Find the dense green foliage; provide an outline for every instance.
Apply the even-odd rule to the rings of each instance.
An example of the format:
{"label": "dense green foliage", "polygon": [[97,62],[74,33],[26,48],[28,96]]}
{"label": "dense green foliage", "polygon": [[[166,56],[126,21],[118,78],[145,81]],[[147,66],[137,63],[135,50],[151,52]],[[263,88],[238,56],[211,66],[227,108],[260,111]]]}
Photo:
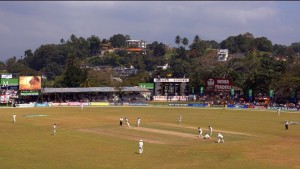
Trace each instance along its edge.
{"label": "dense green foliage", "polygon": [[[293,90],[296,91],[300,89],[300,77],[299,62],[300,42],[293,43],[289,46],[274,44],[265,37],[254,37],[251,33],[246,33],[235,36],[231,36],[219,43],[213,40],[202,40],[197,34],[191,42],[185,37],[175,36],[174,41],[177,46],[173,48],[169,48],[165,44],[156,41],[147,45],[147,50],[146,54],[138,53],[130,53],[125,50],[125,41],[131,38],[129,35],[124,35],[120,34],[114,35],[108,39],[101,39],[97,36],[93,35],[86,39],[82,37],[76,37],[73,33],[68,40],[61,39],[59,44],[48,44],[42,45],[33,52],[29,48],[19,60],[14,57],[9,58],[5,63],[0,62],[1,72],[16,73],[20,75],[44,75],[48,78],[45,83],[49,87],[78,87],[89,82],[89,86],[112,86],[137,85],[141,82],[152,82],[154,77],[172,77],[177,78],[186,77],[191,79],[189,85],[191,87],[195,87],[195,93],[199,93],[199,86],[204,86],[206,78],[228,78],[232,80],[234,85],[242,88],[245,92],[249,89],[253,89],[256,93],[260,92],[267,93],[271,89],[281,92],[284,96],[288,97]],[[127,67],[133,66],[138,69],[138,73],[131,77],[122,78],[123,82],[117,82],[111,77],[119,77],[113,71],[107,70],[100,72],[94,71],[90,68],[96,66]],[[217,49],[224,49],[228,49],[231,57],[227,62],[218,62],[216,58]],[[170,65],[166,70],[158,69],[157,66],[161,66],[166,64]],[[104,47],[110,46],[110,49],[115,49],[113,53]],[[284,59],[276,59],[280,57]]]}

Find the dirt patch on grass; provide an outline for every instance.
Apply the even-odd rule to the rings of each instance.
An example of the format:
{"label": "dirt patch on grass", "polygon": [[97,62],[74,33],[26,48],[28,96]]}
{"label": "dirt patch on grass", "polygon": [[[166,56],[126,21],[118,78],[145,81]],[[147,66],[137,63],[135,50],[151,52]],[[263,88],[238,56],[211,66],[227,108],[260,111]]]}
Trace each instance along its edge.
{"label": "dirt patch on grass", "polygon": [[177,132],[166,130],[154,129],[150,128],[138,127],[133,127],[135,128],[130,128],[132,129],[144,131],[157,133],[170,135],[182,137],[187,138],[198,138],[198,136],[194,134],[190,134],[186,133]]}
{"label": "dirt patch on grass", "polygon": [[[108,136],[120,138],[130,140],[134,140],[138,141],[141,139],[135,136],[126,134],[116,131],[112,131],[97,129],[78,129],[78,131],[97,134]],[[156,144],[168,144],[167,142],[159,140],[150,139],[146,138],[146,140],[144,137],[143,141],[146,142]]]}
{"label": "dirt patch on grass", "polygon": [[[164,123],[159,123],[155,122],[152,124],[156,124],[168,126],[180,127],[185,128],[197,130],[197,127],[188,126],[176,124]],[[215,129],[212,131],[216,132],[227,133],[232,134],[243,135],[248,136],[252,136],[254,135],[246,133],[238,132],[231,131],[219,130],[215,130]]]}

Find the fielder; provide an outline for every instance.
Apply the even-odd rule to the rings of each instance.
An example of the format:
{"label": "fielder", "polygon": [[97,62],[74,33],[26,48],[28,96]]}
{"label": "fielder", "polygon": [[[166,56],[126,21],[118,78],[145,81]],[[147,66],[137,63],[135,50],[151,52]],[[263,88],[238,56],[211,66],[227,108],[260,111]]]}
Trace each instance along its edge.
{"label": "fielder", "polygon": [[199,126],[198,128],[199,136],[197,137],[202,138],[202,130]]}
{"label": "fielder", "polygon": [[204,139],[210,139],[210,136],[207,132],[204,136]]}
{"label": "fielder", "polygon": [[139,143],[139,154],[142,154],[143,152],[143,140],[140,140]]}
{"label": "fielder", "polygon": [[278,108],[277,111],[278,116],[280,116],[281,110],[281,108]]}
{"label": "fielder", "polygon": [[124,125],[123,124],[123,117],[121,115],[120,120],[120,126]]}
{"label": "fielder", "polygon": [[125,116],[126,125],[127,123],[128,127],[131,127],[129,123],[128,117],[127,119]]}
{"label": "fielder", "polygon": [[81,103],[81,110],[82,112],[84,105],[83,107],[83,103]]}
{"label": "fielder", "polygon": [[285,129],[288,130],[288,127],[289,123],[286,119],[285,125]]}
{"label": "fielder", "polygon": [[53,127],[53,135],[56,135],[56,124],[54,124]]}
{"label": "fielder", "polygon": [[218,143],[222,142],[223,144],[224,142],[223,135],[220,133],[218,133]]}
{"label": "fielder", "polygon": [[137,119],[137,127],[139,127],[141,122],[141,120],[139,116]]}
{"label": "fielder", "polygon": [[179,124],[181,125],[182,120],[182,116],[179,116],[178,119]]}
{"label": "fielder", "polygon": [[16,114],[13,114],[13,122],[16,123]]}
{"label": "fielder", "polygon": [[213,129],[211,128],[213,127],[209,126],[209,134],[211,137]]}

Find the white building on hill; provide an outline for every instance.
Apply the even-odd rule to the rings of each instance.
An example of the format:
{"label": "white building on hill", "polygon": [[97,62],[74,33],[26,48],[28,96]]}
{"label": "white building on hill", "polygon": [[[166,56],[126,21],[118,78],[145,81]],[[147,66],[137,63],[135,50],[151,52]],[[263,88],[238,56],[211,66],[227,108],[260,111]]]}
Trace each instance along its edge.
{"label": "white building on hill", "polygon": [[228,56],[229,52],[228,49],[219,49],[217,54],[218,60],[219,61],[227,61],[228,60]]}

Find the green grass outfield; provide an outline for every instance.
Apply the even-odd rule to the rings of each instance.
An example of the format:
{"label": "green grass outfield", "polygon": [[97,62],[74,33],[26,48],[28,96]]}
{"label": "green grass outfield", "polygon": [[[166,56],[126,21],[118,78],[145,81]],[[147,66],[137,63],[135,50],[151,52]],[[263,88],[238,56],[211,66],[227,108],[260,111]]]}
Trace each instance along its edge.
{"label": "green grass outfield", "polygon": [[[0,108],[0,169],[7,169],[197,169],[201,168],[210,169],[218,168],[227,169],[287,169],[300,168],[300,125],[290,125],[288,132],[284,128],[284,120],[300,122],[300,113],[283,111],[279,117],[276,111],[256,110],[213,109],[162,107],[85,107],[82,112],[79,107],[51,107],[49,108]],[[206,132],[209,125],[213,126],[214,132],[210,140],[199,139],[197,129],[199,125]],[[119,116],[127,116],[132,128],[119,126]],[[139,139],[144,139],[144,154],[137,154]],[[225,140],[225,144],[216,144],[217,132],[221,132]],[[57,132],[55,136],[51,134],[54,122],[57,124]],[[136,127],[135,123],[138,115],[141,119],[141,128]],[[15,112],[17,116],[17,123],[12,123],[12,116]],[[182,118],[182,125],[178,124],[177,119],[180,114]]]}

